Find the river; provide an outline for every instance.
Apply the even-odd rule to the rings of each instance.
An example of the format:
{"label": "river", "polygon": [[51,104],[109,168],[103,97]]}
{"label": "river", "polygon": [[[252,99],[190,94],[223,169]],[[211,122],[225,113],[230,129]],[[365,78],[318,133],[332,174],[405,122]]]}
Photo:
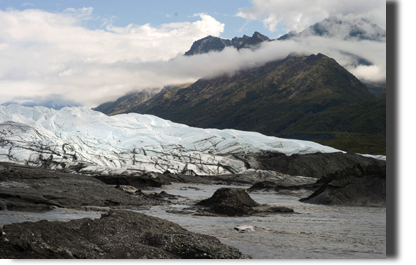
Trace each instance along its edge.
{"label": "river", "polygon": [[[159,192],[163,190],[170,194],[184,196],[170,204],[152,207],[148,210],[140,210],[140,212],[177,223],[190,231],[210,235],[217,238],[223,243],[236,247],[243,253],[258,259],[336,259],[340,258],[351,259],[371,259],[386,258],[386,207],[353,207],[331,206],[308,204],[299,202],[297,196],[281,195],[275,192],[254,192],[249,195],[259,203],[280,206],[286,206],[294,209],[295,213],[285,214],[272,214],[264,216],[236,217],[218,217],[193,215],[192,210],[187,214],[182,213],[190,206],[200,200],[211,197],[216,190],[225,185],[211,185],[174,183],[174,184],[158,189],[143,192]],[[31,221],[36,221],[44,219],[52,221],[57,220],[62,221],[87,217],[95,219],[100,217],[102,211],[86,211],[66,209],[58,209],[44,213],[37,213],[5,211],[0,215],[0,225],[18,222]],[[244,225],[251,226],[254,231],[238,232],[233,228]],[[226,187],[248,188],[249,186],[230,186]]]}
{"label": "river", "polygon": [[[186,209],[191,204],[199,200],[211,197],[215,190],[223,186],[218,185],[184,184],[174,184],[163,188],[167,193],[184,196],[190,199],[179,200],[177,204],[159,206],[155,206],[150,209],[141,212],[177,223],[191,231],[211,235],[217,238],[223,243],[236,247],[242,252],[258,259],[333,259],[337,258],[356,259],[363,259],[386,258],[386,207],[351,207],[316,205],[299,202],[297,196],[281,195],[275,192],[254,192],[249,195],[257,202],[280,206],[286,206],[294,209],[295,213],[291,214],[274,214],[265,216],[237,217],[212,217],[173,213],[179,209]],[[252,226],[254,231],[249,231],[244,233],[238,232],[234,228],[239,225]],[[237,186],[241,188],[248,188],[248,186]]]}

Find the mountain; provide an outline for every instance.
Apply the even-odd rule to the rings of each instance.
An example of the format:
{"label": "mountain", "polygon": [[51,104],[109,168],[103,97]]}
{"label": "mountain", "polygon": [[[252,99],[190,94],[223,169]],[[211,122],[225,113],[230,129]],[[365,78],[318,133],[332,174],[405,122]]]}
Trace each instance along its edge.
{"label": "mountain", "polygon": [[202,175],[212,175],[251,172],[260,167],[255,157],[262,154],[275,153],[284,155],[339,152],[338,150],[312,142],[283,139],[263,135],[258,133],[233,130],[201,129],[179,124],[150,115],[128,114],[110,116],[85,108],[64,108],[58,111],[42,107],[29,108],[17,105],[0,106],[0,162],[10,162],[59,170],[66,172],[76,172],[90,174],[142,174],[146,172],[162,172],[181,173],[189,171]]}
{"label": "mountain", "polygon": [[145,90],[147,91],[142,91],[130,93],[124,96],[119,98],[113,102],[108,102],[104,103],[93,109],[94,110],[99,111],[108,115],[113,115],[125,112],[134,107],[142,104],[150,99],[157,94],[155,91],[149,90]]}
{"label": "mountain", "polygon": [[[205,128],[231,128],[255,131],[270,135],[315,141],[327,145],[344,150],[363,153],[386,154],[385,130],[385,103],[386,89],[385,82],[363,84],[332,59],[320,54],[311,56],[296,56],[290,55],[284,60],[277,62],[271,62],[261,67],[240,72],[231,77],[226,75],[209,80],[201,79],[194,83],[161,92],[145,103],[115,111],[96,109],[108,114],[136,112],[153,114],[177,122]],[[209,36],[194,43],[186,56],[222,50],[226,47],[233,47],[237,49],[252,48],[266,41],[283,41],[288,39],[315,36],[348,40],[368,40],[385,42],[386,31],[365,19],[343,20],[331,17],[315,24],[299,33],[291,32],[276,40],[272,40],[257,32],[251,37],[234,38],[230,40]],[[348,66],[355,67],[360,65],[371,66],[373,63],[357,55],[344,51],[338,51],[350,58]],[[364,117],[370,112],[374,115],[365,127]],[[113,110],[120,107],[112,106]],[[319,123],[323,126],[314,126]]]}
{"label": "mountain", "polygon": [[189,83],[177,86],[166,86],[156,93],[157,89],[147,90],[135,92],[130,93],[123,96],[112,102],[108,102],[101,104],[95,108],[92,108],[93,110],[101,112],[108,115],[114,115],[124,113],[135,112],[139,112],[153,102],[160,95],[165,93],[171,90],[184,88],[192,84]]}
{"label": "mountain", "polygon": [[[194,42],[189,51],[185,52],[184,55],[188,56],[206,53],[213,51],[221,51],[227,47],[233,47],[237,49],[247,48],[251,48],[256,46],[263,42],[274,41],[282,41],[297,38],[303,38],[311,36],[316,36],[328,38],[333,38],[345,40],[366,40],[382,42],[386,42],[386,31],[381,28],[377,25],[372,23],[367,19],[363,18],[357,19],[341,19],[334,17],[330,17],[313,25],[298,33],[299,32],[292,31],[276,39],[270,39],[258,32],[255,32],[252,37],[244,35],[243,37],[236,37],[230,40],[217,37],[209,36]],[[355,55],[351,54],[360,64],[371,65],[371,63]]]}
{"label": "mountain", "polygon": [[342,20],[335,17],[331,17],[322,21],[311,26],[299,33],[292,31],[278,38],[277,40],[287,40],[295,38],[299,38],[311,36],[317,36],[329,38],[336,38],[346,40],[369,40],[374,41],[385,42],[386,36],[386,31],[381,28],[375,24],[364,18],[349,20]]}
{"label": "mountain", "polygon": [[[369,92],[366,86],[341,66],[334,60],[322,54],[306,56],[289,56],[283,60],[268,63],[263,66],[257,68],[241,71],[232,76],[226,75],[211,79],[200,79],[189,87],[170,91],[160,95],[154,102],[140,112],[154,115],[177,122],[204,128],[231,128],[248,131],[255,131],[268,135],[285,136],[306,131],[317,133],[339,132],[334,120],[328,120],[326,127],[316,127],[306,128],[299,125],[304,122],[306,117],[315,117],[321,112],[329,108],[339,106],[341,110],[347,108],[348,104],[368,105],[377,98]],[[358,125],[352,132],[362,134],[367,132]],[[379,133],[384,133],[386,130],[375,129]],[[382,128],[386,124],[377,124],[378,128]],[[374,126],[369,124],[369,131]],[[345,118],[339,115],[338,120]],[[356,111],[354,107],[350,111]],[[330,138],[334,138],[333,134]]]}
{"label": "mountain", "polygon": [[270,41],[270,39],[256,31],[251,37],[244,35],[242,38],[236,37],[230,40],[211,36],[208,36],[202,39],[195,41],[191,47],[189,51],[188,51],[183,55],[190,56],[200,54],[207,53],[211,51],[221,51],[227,47],[233,47],[237,49],[247,48],[251,48],[261,43],[266,41]]}
{"label": "mountain", "polygon": [[17,99],[18,100],[13,100],[6,102],[0,105],[6,106],[14,104],[17,104],[28,107],[43,106],[48,108],[52,108],[56,110],[59,110],[65,107],[77,107],[82,106],[78,103],[70,100],[65,99],[59,95],[51,95],[51,96],[44,98],[26,98],[22,97]]}
{"label": "mountain", "polygon": [[[378,100],[369,91],[367,87],[334,60],[322,54],[303,56],[290,55],[286,59],[268,63],[261,67],[242,71],[232,76],[226,75],[211,79],[201,79],[194,83],[162,91],[145,104],[128,109],[125,113],[134,112],[151,114],[180,123],[203,128],[231,128],[249,131],[255,131],[268,135],[313,141],[340,149],[361,153],[386,154],[385,134],[386,130],[385,115],[385,96]],[[366,116],[372,122],[366,122]],[[373,113],[370,118],[367,113]]]}
{"label": "mountain", "polygon": [[310,140],[339,149],[358,153],[381,154],[386,154],[386,96],[374,100],[363,103],[349,103],[331,107],[319,113],[307,116],[297,122],[296,124],[281,132],[281,136],[288,138]]}

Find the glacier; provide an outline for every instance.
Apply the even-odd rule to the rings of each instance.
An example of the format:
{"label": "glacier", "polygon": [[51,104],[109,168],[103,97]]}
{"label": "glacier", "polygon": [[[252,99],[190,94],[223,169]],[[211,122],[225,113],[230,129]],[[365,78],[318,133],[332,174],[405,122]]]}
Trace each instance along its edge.
{"label": "glacier", "polygon": [[162,119],[152,115],[145,115],[132,113],[109,116],[85,107],[67,107],[57,110],[39,106],[27,107],[14,104],[0,107],[0,161],[43,167],[65,171],[89,174],[129,174],[151,172],[162,173],[168,171],[172,173],[181,173],[192,171],[199,175],[214,175],[246,172],[249,168],[241,158],[251,161],[250,168],[256,168],[255,163],[250,157],[267,152],[276,152],[288,155],[320,152],[324,153],[341,152],[339,150],[308,141],[296,140],[267,136],[258,133],[226,129],[200,129]]}

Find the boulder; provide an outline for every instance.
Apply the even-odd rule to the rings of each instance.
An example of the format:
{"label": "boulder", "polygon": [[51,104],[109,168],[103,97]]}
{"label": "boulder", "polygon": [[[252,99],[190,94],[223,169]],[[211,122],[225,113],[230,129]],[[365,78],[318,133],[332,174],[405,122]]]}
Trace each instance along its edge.
{"label": "boulder", "polygon": [[138,192],[139,190],[132,186],[128,185],[116,185],[116,187],[115,188],[123,191],[127,193],[132,195],[136,194],[137,190]]}
{"label": "boulder", "polygon": [[235,230],[240,233],[253,232],[255,231],[253,226],[245,225],[238,225],[234,227],[234,231]]}

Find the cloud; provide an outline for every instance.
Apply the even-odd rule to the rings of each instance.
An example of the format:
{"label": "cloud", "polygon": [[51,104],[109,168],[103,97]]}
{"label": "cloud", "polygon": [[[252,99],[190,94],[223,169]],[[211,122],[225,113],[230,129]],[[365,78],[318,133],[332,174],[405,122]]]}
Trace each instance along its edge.
{"label": "cloud", "polygon": [[[155,27],[148,24],[142,25],[131,24],[125,27],[116,27],[108,23],[105,30],[89,30],[83,27],[81,21],[92,16],[92,9],[82,10],[72,10],[62,13],[50,13],[38,10],[12,11],[0,11],[0,76],[0,103],[22,100],[38,103],[45,102],[54,95],[60,95],[59,102],[78,102],[89,107],[94,107],[104,102],[114,100],[130,91],[193,82],[202,77],[209,78],[226,73],[231,74],[242,69],[259,66],[267,62],[284,58],[292,52],[311,54],[322,53],[335,59],[350,71],[362,79],[375,81],[385,79],[385,42],[345,40],[310,36],[302,39],[264,43],[257,50],[227,48],[222,51],[192,56],[182,56],[191,46],[194,41],[209,35],[218,36],[224,29],[224,24],[205,14],[196,14],[199,19],[195,22],[168,23]],[[374,65],[358,66],[349,54],[356,54]]]}
{"label": "cloud", "polygon": [[[357,41],[357,40],[346,40],[335,38],[329,38],[313,36],[292,40],[293,48],[295,51],[307,54],[314,53],[322,53],[332,58],[362,81],[367,82],[377,82],[386,80],[386,43],[382,42],[366,40]],[[365,61],[365,64],[371,63],[371,65],[364,65],[358,63],[361,60]]]}
{"label": "cloud", "polygon": [[80,106],[82,105],[78,103],[67,99],[62,95],[52,94],[44,96],[29,96],[31,97],[24,96],[20,96],[16,97],[11,101],[3,103],[3,105],[16,104],[17,104],[29,107],[38,106],[44,106],[49,108],[60,109],[67,106]]}
{"label": "cloud", "polygon": [[35,5],[27,2],[25,3],[23,3],[22,6],[35,6]]}
{"label": "cloud", "polygon": [[85,7],[77,9],[72,8],[68,8],[63,11],[63,15],[64,14],[75,17],[76,19],[81,20],[88,20],[93,19],[92,12],[93,14],[93,8],[91,7]]}
{"label": "cloud", "polygon": [[298,32],[317,22],[321,21],[331,16],[336,16],[340,18],[345,18],[349,19],[365,17],[382,28],[386,29],[386,2],[383,0],[366,0],[368,1],[356,0],[343,1],[335,0],[299,0],[295,1],[279,0],[270,1],[268,0],[252,0],[253,6],[242,9],[235,15],[249,20],[261,20],[268,29],[273,32],[279,24],[285,25],[289,31],[294,30]]}
{"label": "cloud", "polygon": [[116,27],[111,24],[111,20],[106,22],[106,30],[90,30],[83,27],[82,22],[93,18],[93,8],[82,8],[80,9],[67,9],[61,13],[54,13],[33,9],[0,11],[0,76],[1,102],[11,101],[13,97],[24,95],[38,95],[43,96],[53,93],[66,95],[72,100],[79,101],[86,105],[95,104],[97,100],[107,98],[116,94],[120,94],[119,90],[139,88],[148,83],[133,69],[124,69],[119,67],[119,62],[126,62],[142,63],[154,61],[167,61],[188,50],[194,41],[208,35],[219,36],[224,29],[224,25],[210,16],[202,13],[194,15],[200,18],[194,22],[171,23],[154,27],[148,24],[142,25],[131,24],[125,27]]}

